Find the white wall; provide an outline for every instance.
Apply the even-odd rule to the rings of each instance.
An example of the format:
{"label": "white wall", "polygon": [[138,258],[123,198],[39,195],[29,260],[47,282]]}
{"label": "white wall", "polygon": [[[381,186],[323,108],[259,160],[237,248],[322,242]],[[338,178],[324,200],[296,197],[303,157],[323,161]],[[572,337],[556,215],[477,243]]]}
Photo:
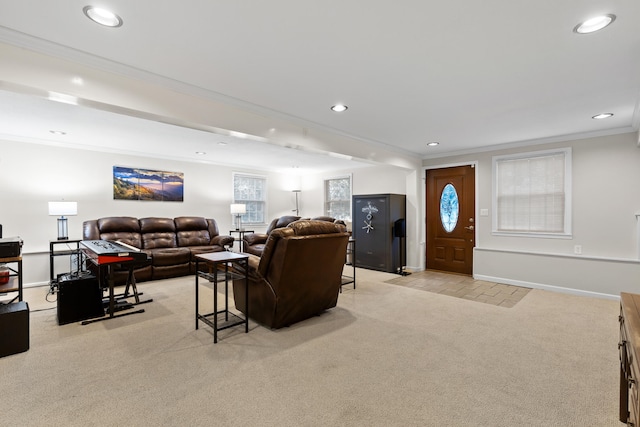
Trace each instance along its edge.
{"label": "white wall", "polygon": [[[48,216],[48,201],[65,200],[78,202],[78,215],[68,218],[70,239],[82,239],[82,221],[109,216],[157,217],[200,216],[216,219],[221,234],[228,234],[234,221],[229,211],[232,194],[232,175],[233,171],[255,173],[251,171],[234,169],[224,166],[155,159],[0,140],[0,219],[5,237],[20,236],[23,240],[23,274],[26,285],[48,282],[49,272],[49,241],[57,238],[56,217]],[[184,172],[184,202],[169,202],[113,200],[112,179],[112,169],[114,165]],[[258,173],[266,176],[269,182],[268,203],[268,218],[284,214],[289,208],[290,192],[283,189],[288,178],[277,174]]]}
{"label": "white wall", "polygon": [[[621,291],[640,292],[640,266],[638,259],[637,227],[635,214],[640,212],[640,151],[637,145],[637,133],[624,134],[502,150],[427,160],[422,163],[426,167],[473,161],[477,161],[478,192],[476,196],[476,250],[474,256],[474,277],[517,284],[528,283],[532,286],[568,288],[589,293],[616,295]],[[541,150],[556,147],[572,147],[572,208],[573,234],[572,239],[530,238],[492,235],[491,230],[492,198],[492,156],[506,154]],[[489,209],[489,216],[478,216],[479,209]],[[574,245],[582,246],[582,255],[574,254]],[[594,266],[606,275],[594,275]]]}
{"label": "white wall", "polygon": [[[407,170],[388,166],[374,166],[362,169],[302,177],[233,168],[218,165],[184,162],[99,152],[4,140],[0,140],[0,223],[4,225],[4,237],[19,236],[23,239],[23,274],[26,285],[45,284],[49,277],[49,241],[57,238],[56,218],[48,215],[48,201],[66,200],[78,202],[78,215],[68,218],[70,239],[82,239],[82,221],[108,216],[157,217],[174,217],[184,215],[202,216],[216,219],[221,234],[228,234],[234,227],[229,208],[232,195],[232,172],[241,172],[267,176],[268,183],[267,222],[276,217],[293,214],[295,196],[291,189],[300,184],[300,215],[310,217],[323,215],[323,184],[325,178],[353,173],[354,194],[389,193],[405,194]],[[114,165],[184,172],[184,202],[169,202],[113,200],[112,169]],[[63,256],[56,259],[56,267],[65,268]],[[250,227],[256,231],[264,231],[266,225]]]}

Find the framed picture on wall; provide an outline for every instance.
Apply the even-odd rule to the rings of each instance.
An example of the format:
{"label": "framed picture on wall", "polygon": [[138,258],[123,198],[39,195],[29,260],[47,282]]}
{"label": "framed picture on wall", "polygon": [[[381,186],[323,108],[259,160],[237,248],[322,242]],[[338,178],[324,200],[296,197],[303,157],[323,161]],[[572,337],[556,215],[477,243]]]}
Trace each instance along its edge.
{"label": "framed picture on wall", "polygon": [[168,201],[179,202],[183,202],[184,196],[184,174],[180,172],[170,172],[118,166],[113,166],[113,196],[114,200]]}

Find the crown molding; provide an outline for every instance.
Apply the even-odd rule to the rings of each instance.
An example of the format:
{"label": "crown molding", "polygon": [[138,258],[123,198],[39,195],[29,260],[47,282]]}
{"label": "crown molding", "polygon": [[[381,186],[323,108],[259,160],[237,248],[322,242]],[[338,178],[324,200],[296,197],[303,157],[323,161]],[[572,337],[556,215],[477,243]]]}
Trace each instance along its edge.
{"label": "crown molding", "polygon": [[630,126],[626,127],[594,131],[570,134],[534,139],[525,140],[509,143],[497,144],[471,149],[445,152],[423,157],[422,160],[426,160],[463,155],[482,153],[502,150],[516,148],[571,141],[590,138],[615,135],[636,132],[637,130]]}

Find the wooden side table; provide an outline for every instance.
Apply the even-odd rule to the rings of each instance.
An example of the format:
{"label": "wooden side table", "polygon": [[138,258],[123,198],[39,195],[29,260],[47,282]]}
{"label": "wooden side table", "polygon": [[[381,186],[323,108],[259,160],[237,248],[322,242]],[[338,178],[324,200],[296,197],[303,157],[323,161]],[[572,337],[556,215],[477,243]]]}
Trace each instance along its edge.
{"label": "wooden side table", "polygon": [[[248,255],[225,251],[211,253],[199,254],[195,256],[196,261],[195,284],[195,327],[197,331],[200,320],[214,329],[214,343],[218,342],[218,331],[242,324],[245,324],[245,333],[248,333],[249,306],[248,295],[249,290],[248,281]],[[247,296],[246,307],[246,314],[242,317],[229,311],[228,302],[229,297],[228,288],[229,278],[245,279],[245,295]],[[213,283],[213,311],[202,315],[199,311],[199,278],[206,279]],[[224,279],[224,309],[218,310],[218,283],[220,274],[222,274]],[[244,268],[245,275],[240,275],[229,271],[229,267],[236,263],[240,268]],[[206,268],[201,270],[203,264]]]}
{"label": "wooden side table", "polygon": [[[0,258],[0,264],[3,264],[9,271],[9,279],[7,283],[0,285],[0,294],[15,292],[17,292],[16,296],[8,302],[13,302],[16,300],[20,303],[23,299],[23,287],[22,264],[22,255],[16,257]],[[10,266],[7,264],[15,264],[14,266]]]}

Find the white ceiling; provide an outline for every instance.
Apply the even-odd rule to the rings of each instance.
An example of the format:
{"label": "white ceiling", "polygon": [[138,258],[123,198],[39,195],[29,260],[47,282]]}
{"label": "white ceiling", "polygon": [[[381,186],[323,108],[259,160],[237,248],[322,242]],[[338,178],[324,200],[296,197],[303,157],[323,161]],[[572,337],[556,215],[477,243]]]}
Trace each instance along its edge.
{"label": "white ceiling", "polygon": [[[287,148],[270,143],[262,138],[253,138],[249,136],[235,137],[210,130],[170,124],[102,109],[104,104],[96,108],[53,101],[37,96],[4,90],[0,90],[0,138],[72,148],[158,158],[235,166],[245,169],[263,170],[297,175],[370,166],[370,163],[338,157],[332,154]],[[52,133],[63,131],[64,135]]]}
{"label": "white ceiling", "polygon": [[[92,23],[81,13],[85,1],[0,0],[0,41],[42,47],[46,42],[59,56],[79,58],[78,52],[109,60],[126,72],[144,73],[191,86],[240,106],[390,148],[421,158],[435,157],[450,153],[475,151],[505,144],[532,143],[637,130],[640,119],[640,2],[628,0],[446,1],[420,0],[328,0],[214,1],[102,0],[98,5],[108,7],[123,17],[124,25],[116,30]],[[194,152],[199,139],[219,141],[220,135],[135,120],[118,125],[135,133],[136,144],[127,144],[128,150],[176,158],[175,144],[158,144],[157,131],[170,140],[178,132],[190,132]],[[308,156],[309,166],[337,161],[335,168],[344,168],[348,161],[322,154],[291,150],[282,156],[282,148],[246,139],[248,153],[265,147],[286,168]],[[605,12],[618,16],[611,26],[595,34],[579,35],[571,31],[578,22]],[[50,128],[58,128],[63,121],[96,120],[89,111],[75,117],[69,112],[45,112],[52,102],[38,104],[38,118],[51,119]],[[16,108],[1,107],[3,115],[29,107],[18,95],[0,91],[0,105],[10,101]],[[9,126],[2,120],[0,134],[20,134],[18,117]],[[336,114],[328,108],[339,101],[349,106],[347,113]],[[83,135],[82,143],[101,144],[94,129],[91,138]],[[590,117],[601,112],[615,113],[611,119],[595,120]],[[131,138],[123,135],[109,136],[109,140]],[[436,147],[426,147],[431,140],[441,143]],[[45,134],[32,138],[52,138]],[[28,120],[33,128],[34,114]]]}

